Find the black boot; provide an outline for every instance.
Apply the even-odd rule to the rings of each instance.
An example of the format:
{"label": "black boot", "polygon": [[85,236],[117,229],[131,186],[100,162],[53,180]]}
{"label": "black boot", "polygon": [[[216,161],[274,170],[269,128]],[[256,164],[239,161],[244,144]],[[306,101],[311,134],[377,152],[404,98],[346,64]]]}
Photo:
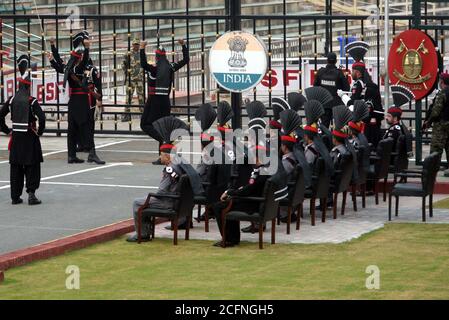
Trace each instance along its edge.
{"label": "black boot", "polygon": [[31,205],[38,205],[42,203],[39,199],[37,199],[34,193],[35,192],[31,192],[29,193],[28,204]]}
{"label": "black boot", "polygon": [[76,157],[70,157],[68,158],[68,162],[69,164],[73,164],[76,163],[74,164],[84,163],[84,160],[80,159],[75,156]]}
{"label": "black boot", "polygon": [[94,149],[90,151],[87,162],[90,163],[94,162],[99,165],[104,165],[106,162],[100,159],[97,155]]}
{"label": "black boot", "polygon": [[16,199],[13,199],[12,201],[12,205],[17,205],[23,203],[23,200],[20,198]]}

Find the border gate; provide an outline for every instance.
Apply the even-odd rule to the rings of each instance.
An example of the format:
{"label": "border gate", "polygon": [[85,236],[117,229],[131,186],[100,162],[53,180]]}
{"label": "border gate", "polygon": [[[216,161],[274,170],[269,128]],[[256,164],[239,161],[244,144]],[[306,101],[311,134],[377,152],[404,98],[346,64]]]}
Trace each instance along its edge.
{"label": "border gate", "polygon": [[[175,42],[179,38],[185,38],[190,48],[190,64],[176,75],[171,97],[174,114],[190,122],[198,104],[229,99],[235,111],[234,128],[244,124],[245,110],[241,108],[242,100],[259,99],[266,102],[270,111],[272,95],[286,95],[291,91],[300,91],[310,85],[310,80],[324,60],[325,53],[332,51],[339,52],[341,69],[349,70],[352,61],[338,49],[354,39],[370,42],[371,48],[367,55],[368,65],[375,71],[374,80],[382,86],[384,73],[383,54],[384,24],[383,5],[379,0],[371,0],[368,5],[353,14],[343,12],[345,7],[351,7],[357,0],[313,0],[325,8],[323,12],[310,10],[298,11],[303,2],[287,0],[269,1],[277,14],[253,14],[258,5],[244,0],[224,0],[216,5],[195,9],[193,1],[185,0],[182,8],[155,12],[150,6],[151,2],[143,0],[133,0],[119,3],[115,0],[97,0],[94,5],[90,2],[89,13],[80,13],[87,3],[71,5],[66,0],[53,0],[51,5],[34,8],[33,1],[8,0],[0,9],[0,104],[13,92],[16,79],[16,67],[14,61],[22,54],[29,54],[32,64],[32,73],[37,82],[36,93],[50,119],[54,120],[48,131],[59,135],[66,132],[66,104],[63,98],[62,75],[54,74],[45,55],[50,46],[48,41],[52,36],[63,55],[69,54],[72,35],[79,29],[88,29],[93,37],[91,53],[94,63],[101,71],[105,93],[104,112],[97,123],[96,132],[103,134],[141,134],[138,118],[140,106],[127,104],[126,94],[129,84],[124,83],[124,73],[121,69],[122,58],[130,51],[133,36],[148,41],[150,49],[163,44],[173,61],[177,60],[180,49]],[[230,94],[219,89],[210,76],[208,65],[208,51],[215,39],[227,31],[239,29],[258,34],[267,46],[269,62],[267,74],[262,85],[245,94]],[[402,31],[413,27],[425,30],[437,41],[441,54],[445,54],[449,15],[433,15],[427,11],[427,2],[414,0],[411,14],[390,14],[390,39]],[[429,135],[421,136],[421,120],[431,100],[427,98],[410,105],[404,113],[404,122],[413,129],[416,137],[417,163],[422,161],[422,144],[429,141]],[[133,107],[134,121],[119,122],[127,107]],[[121,9],[122,13],[110,13],[107,4]],[[131,8],[140,8],[138,13],[126,11]],[[28,11],[22,2],[29,2]],[[147,51],[150,61],[153,56]],[[291,79],[293,73],[295,81]]]}

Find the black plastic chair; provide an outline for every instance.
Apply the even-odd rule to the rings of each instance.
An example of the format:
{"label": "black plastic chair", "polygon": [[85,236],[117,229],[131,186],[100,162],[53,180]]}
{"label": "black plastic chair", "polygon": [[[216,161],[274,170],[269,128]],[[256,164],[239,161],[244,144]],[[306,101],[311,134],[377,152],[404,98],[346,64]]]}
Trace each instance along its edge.
{"label": "black plastic chair", "polygon": [[369,161],[370,149],[369,147],[359,146],[357,153],[357,168],[353,169],[357,171],[357,179],[354,178],[351,182],[351,186],[353,207],[353,208],[356,213],[358,209],[357,204],[357,189],[360,189],[362,200],[362,208],[366,208],[366,187],[368,168],[365,167],[364,163]]}
{"label": "black plastic chair", "polygon": [[[141,243],[141,225],[143,216],[151,218],[152,228],[152,237],[154,240],[155,234],[155,218],[158,217],[166,218],[172,221],[174,232],[174,237],[173,239],[174,245],[177,245],[178,229],[178,220],[182,217],[186,217],[187,221],[191,221],[192,215],[194,194],[188,176],[183,174],[180,179],[176,194],[161,195],[156,193],[149,193],[145,204],[140,207],[138,211],[138,220],[137,227],[138,243]],[[168,198],[174,200],[174,205],[173,209],[166,209],[152,208],[148,206],[149,201],[151,197],[162,198]],[[189,232],[190,228],[186,228],[185,233],[185,240],[189,240]]]}
{"label": "black plastic chair", "polygon": [[426,222],[426,197],[429,196],[429,216],[433,218],[433,193],[437,175],[440,165],[441,155],[435,152],[425,158],[423,165],[422,171],[414,170],[406,170],[400,173],[395,173],[395,182],[398,177],[403,178],[420,178],[422,182],[418,183],[414,182],[410,183],[396,183],[389,195],[389,203],[388,218],[391,222],[391,205],[392,197],[395,196],[395,216],[398,216],[399,198],[400,196],[411,197],[422,197],[422,221]]}
{"label": "black plastic chair", "polygon": [[[408,169],[409,161],[407,152],[406,139],[406,135],[399,135],[396,145],[396,150],[393,150],[391,154],[391,160],[389,168],[389,174],[393,174],[400,173]],[[384,177],[384,190],[388,189],[387,188],[387,183],[388,177]],[[386,192],[384,192],[384,196],[383,200],[386,201]],[[401,180],[406,181],[406,177]]]}
{"label": "black plastic chair", "polygon": [[[368,173],[368,180],[373,181],[374,184],[375,202],[377,206],[379,204],[378,193],[378,182],[382,179],[388,178],[388,172],[390,164],[390,158],[394,142],[392,138],[388,138],[380,141],[377,147],[376,155],[370,157],[371,164]],[[386,196],[386,190],[384,184],[384,193]]]}
{"label": "black plastic chair", "polygon": [[296,166],[295,170],[293,172],[293,177],[292,181],[288,183],[289,189],[288,197],[284,199],[280,200],[279,206],[287,206],[287,234],[290,234],[290,230],[292,211],[296,209],[297,211],[297,216],[296,227],[299,231],[300,217],[303,209],[303,205],[305,190],[305,183],[303,171],[300,166]]}
{"label": "black plastic chair", "polygon": [[325,222],[326,212],[326,206],[329,189],[330,188],[331,176],[327,172],[325,166],[325,160],[321,157],[317,159],[312,175],[312,186],[310,189],[306,190],[305,197],[310,198],[310,203],[311,225],[315,227],[316,213],[315,205],[316,203],[316,199],[320,199],[322,206],[322,222]]}
{"label": "black plastic chair", "polygon": [[[354,166],[354,162],[352,154],[348,153],[343,155],[339,165],[335,172],[331,186],[331,189],[334,195],[333,198],[333,219],[337,219],[338,194],[343,192],[343,198],[342,202],[341,215],[344,215],[346,203],[347,191],[348,190],[353,176]],[[325,223],[325,215],[323,221]]]}
{"label": "black plastic chair", "polygon": [[205,221],[205,232],[209,232],[209,213],[210,209],[208,204],[206,196],[202,195],[197,195],[199,196],[194,196],[194,207],[196,204],[198,208],[197,215],[197,221],[199,222],[201,218],[201,207],[205,205],[205,209],[204,214],[205,218],[204,223]]}
{"label": "black plastic chair", "polygon": [[240,201],[254,201],[260,203],[258,212],[251,214],[240,211],[228,211],[229,209],[223,210],[221,218],[223,222],[222,227],[222,246],[226,247],[226,220],[242,221],[246,221],[258,224],[259,226],[259,249],[263,249],[263,225],[268,221],[272,221],[271,232],[271,243],[275,245],[275,236],[276,216],[279,205],[279,201],[275,201],[275,197],[276,185],[269,178],[265,185],[264,192],[262,197],[233,197],[227,208],[231,208],[233,199],[237,199]]}

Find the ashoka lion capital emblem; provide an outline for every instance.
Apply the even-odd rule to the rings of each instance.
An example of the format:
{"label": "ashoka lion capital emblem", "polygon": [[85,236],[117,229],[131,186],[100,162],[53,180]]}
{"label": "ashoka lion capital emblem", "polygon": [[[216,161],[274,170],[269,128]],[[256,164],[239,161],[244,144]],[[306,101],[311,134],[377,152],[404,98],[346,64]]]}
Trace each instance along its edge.
{"label": "ashoka lion capital emblem", "polygon": [[247,65],[247,61],[244,56],[244,52],[246,51],[246,47],[248,43],[248,40],[240,36],[235,36],[227,41],[229,48],[231,51],[231,56],[228,61],[228,65],[231,67],[240,68],[244,67]]}

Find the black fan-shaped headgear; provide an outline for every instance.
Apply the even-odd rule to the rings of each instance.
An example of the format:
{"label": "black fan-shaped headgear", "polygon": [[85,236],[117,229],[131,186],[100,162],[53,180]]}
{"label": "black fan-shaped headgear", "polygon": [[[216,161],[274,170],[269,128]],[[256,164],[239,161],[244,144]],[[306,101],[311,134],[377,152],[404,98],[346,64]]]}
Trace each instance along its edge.
{"label": "black fan-shaped headgear", "polygon": [[389,87],[392,93],[394,104],[395,107],[399,108],[405,104],[407,104],[415,98],[415,97],[412,91],[405,87],[400,85],[394,85]]}
{"label": "black fan-shaped headgear", "polygon": [[281,113],[280,115],[280,119],[282,126],[282,133],[285,135],[289,135],[294,132],[300,127],[302,123],[301,118],[295,111],[290,109],[291,110],[286,110]]}
{"label": "black fan-shaped headgear", "polygon": [[[81,46],[83,42],[83,41],[89,39],[89,33],[85,30],[83,30],[74,35],[72,39],[72,45],[74,50],[78,50]],[[83,46],[82,46],[83,48],[85,47]]]}
{"label": "black fan-shaped headgear", "polygon": [[217,114],[211,104],[207,103],[202,105],[196,110],[195,115],[195,119],[200,123],[201,129],[203,132],[209,130],[209,129],[214,123],[217,117]]}
{"label": "black fan-shaped headgear", "polygon": [[249,121],[248,125],[249,129],[251,129],[258,130],[256,129],[265,130],[266,128],[266,122],[264,118],[267,114],[267,111],[265,106],[262,102],[258,101],[252,101],[246,105],[246,109],[248,114]]}
{"label": "black fan-shaped headgear", "polygon": [[366,54],[370,47],[368,43],[363,41],[355,41],[350,43],[345,46],[345,52],[346,52],[357,62],[363,61],[364,58]]}
{"label": "black fan-shaped headgear", "polygon": [[231,107],[228,102],[224,101],[220,101],[222,102],[218,103],[217,110],[217,119],[219,126],[224,126],[227,122],[231,120],[233,116],[233,112]]}
{"label": "black fan-shaped headgear", "polygon": [[364,100],[355,100],[353,105],[352,120],[354,122],[359,122],[365,120],[369,115],[369,110],[368,106]]}
{"label": "black fan-shaped headgear", "polygon": [[298,111],[303,108],[304,103],[308,100],[301,94],[296,92],[292,92],[288,94],[288,103],[293,110]]}
{"label": "black fan-shaped headgear", "polygon": [[317,122],[324,113],[324,110],[322,105],[319,101],[313,100],[308,100],[304,105],[305,113],[307,124],[309,126]]}
{"label": "black fan-shaped headgear", "polygon": [[336,130],[340,130],[348,124],[348,122],[352,120],[352,114],[348,107],[344,105],[340,105],[333,108],[333,110],[334,126]]}
{"label": "black fan-shaped headgear", "polygon": [[21,55],[17,60],[17,65],[21,76],[23,76],[29,68],[30,64],[29,56],[27,55]]}
{"label": "black fan-shaped headgear", "polygon": [[163,144],[160,150],[166,152],[174,148],[173,143],[178,137],[176,136],[172,136],[172,134],[175,130],[180,129],[188,130],[189,128],[187,124],[178,118],[172,116],[168,116],[159,119],[152,123],[155,129],[162,138]]}
{"label": "black fan-shaped headgear", "polygon": [[278,120],[280,119],[279,116],[282,111],[286,110],[291,109],[291,108],[288,102],[284,99],[280,97],[273,97],[271,101],[272,106],[273,110],[273,116],[274,120]]}
{"label": "black fan-shaped headgear", "polygon": [[310,87],[306,89],[305,90],[305,94],[307,98],[308,101],[313,100],[320,102],[323,107],[324,108],[331,105],[334,102],[333,97],[330,92],[326,89],[325,88],[316,86],[317,87]]}

